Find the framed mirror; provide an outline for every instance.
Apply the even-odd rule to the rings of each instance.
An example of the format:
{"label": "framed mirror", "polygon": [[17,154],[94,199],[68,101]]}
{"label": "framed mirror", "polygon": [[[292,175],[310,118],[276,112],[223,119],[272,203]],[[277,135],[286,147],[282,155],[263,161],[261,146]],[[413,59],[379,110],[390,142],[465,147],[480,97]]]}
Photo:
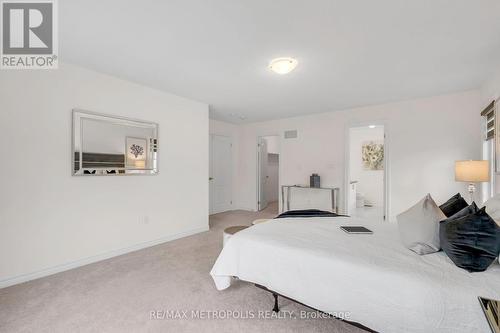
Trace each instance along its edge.
{"label": "framed mirror", "polygon": [[492,333],[500,333],[500,301],[496,300],[487,299],[482,297],[478,297],[485,316],[490,326]]}
{"label": "framed mirror", "polygon": [[158,173],[158,155],[159,151],[158,124],[144,121],[95,113],[76,109],[72,113],[73,129],[72,159],[73,175],[78,176],[106,176],[129,175],[152,175]]}

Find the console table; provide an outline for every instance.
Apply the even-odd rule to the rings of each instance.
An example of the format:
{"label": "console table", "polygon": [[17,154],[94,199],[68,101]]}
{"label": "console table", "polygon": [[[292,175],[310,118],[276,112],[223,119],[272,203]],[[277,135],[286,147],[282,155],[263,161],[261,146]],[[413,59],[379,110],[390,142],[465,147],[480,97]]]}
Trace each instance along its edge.
{"label": "console table", "polygon": [[282,212],[285,208],[285,191],[286,193],[286,211],[290,210],[290,203],[291,189],[295,188],[304,189],[330,191],[331,193],[332,212],[339,213],[338,201],[338,197],[340,190],[338,187],[312,187],[305,185],[282,185],[281,188]]}

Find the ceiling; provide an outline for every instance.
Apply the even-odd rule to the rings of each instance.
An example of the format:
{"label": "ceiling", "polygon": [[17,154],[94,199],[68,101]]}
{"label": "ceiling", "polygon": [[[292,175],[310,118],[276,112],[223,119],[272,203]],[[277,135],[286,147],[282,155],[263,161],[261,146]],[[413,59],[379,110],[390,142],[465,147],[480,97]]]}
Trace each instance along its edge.
{"label": "ceiling", "polygon": [[[500,66],[500,1],[494,0],[309,0],[134,0],[59,0],[60,60],[69,62],[209,104],[211,118],[237,123],[253,122],[435,95],[479,87],[488,77],[494,66]],[[281,76],[268,70],[267,65],[273,57],[290,56],[298,59],[299,65],[291,74]]]}

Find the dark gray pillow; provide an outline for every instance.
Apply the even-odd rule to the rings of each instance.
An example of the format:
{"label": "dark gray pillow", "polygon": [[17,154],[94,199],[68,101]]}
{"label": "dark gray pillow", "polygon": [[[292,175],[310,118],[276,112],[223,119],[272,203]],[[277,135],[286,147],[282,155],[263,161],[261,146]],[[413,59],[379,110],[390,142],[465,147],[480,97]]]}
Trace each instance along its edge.
{"label": "dark gray pillow", "polygon": [[474,201],[472,204],[464,208],[458,212],[453,215],[442,221],[440,222],[446,222],[446,221],[455,219],[460,218],[464,216],[478,212],[480,210],[479,209]]}
{"label": "dark gray pillow", "polygon": [[458,193],[452,197],[447,201],[439,207],[446,216],[446,217],[450,217],[460,211],[464,208],[468,206],[467,202],[465,200],[460,194],[461,193]]}
{"label": "dark gray pillow", "polygon": [[[451,217],[445,220],[440,223],[440,243],[443,250],[454,263],[457,266],[471,272],[480,272],[487,269],[499,254],[500,250],[500,228],[490,216],[485,211],[485,207],[472,213],[460,212],[465,214],[457,214],[457,217]],[[471,207],[466,207],[465,211]]]}

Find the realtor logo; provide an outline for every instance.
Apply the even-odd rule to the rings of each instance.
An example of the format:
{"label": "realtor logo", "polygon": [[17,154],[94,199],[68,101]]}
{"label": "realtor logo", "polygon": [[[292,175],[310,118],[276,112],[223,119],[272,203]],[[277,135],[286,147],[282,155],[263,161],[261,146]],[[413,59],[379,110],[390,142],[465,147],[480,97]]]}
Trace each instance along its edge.
{"label": "realtor logo", "polygon": [[56,5],[55,0],[41,0],[23,1],[1,0],[2,36],[1,47],[1,69],[56,69],[58,64],[57,43]]}

